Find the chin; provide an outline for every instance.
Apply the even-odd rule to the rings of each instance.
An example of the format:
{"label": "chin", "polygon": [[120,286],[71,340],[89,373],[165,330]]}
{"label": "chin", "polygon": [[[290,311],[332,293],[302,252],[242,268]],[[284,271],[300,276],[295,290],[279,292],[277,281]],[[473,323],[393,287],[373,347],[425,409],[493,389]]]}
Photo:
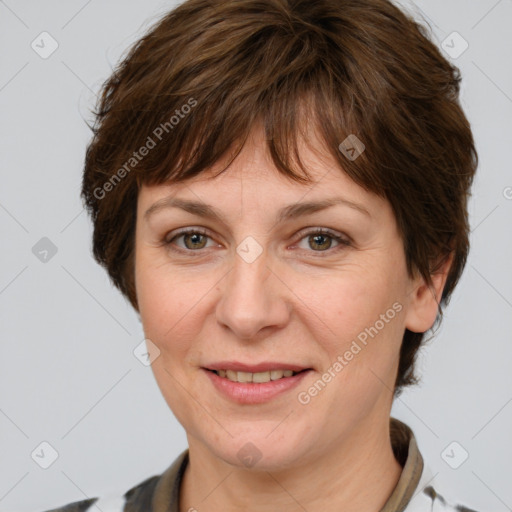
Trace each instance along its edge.
{"label": "chin", "polygon": [[276,432],[269,434],[278,423],[274,422],[272,428],[261,432],[248,433],[247,429],[242,433],[233,437],[224,436],[223,441],[204,442],[205,444],[214,455],[227,463],[240,469],[246,469],[254,471],[274,471],[296,466],[297,462],[306,450],[307,444],[303,434],[297,431],[293,434],[287,431],[282,435],[273,437]]}

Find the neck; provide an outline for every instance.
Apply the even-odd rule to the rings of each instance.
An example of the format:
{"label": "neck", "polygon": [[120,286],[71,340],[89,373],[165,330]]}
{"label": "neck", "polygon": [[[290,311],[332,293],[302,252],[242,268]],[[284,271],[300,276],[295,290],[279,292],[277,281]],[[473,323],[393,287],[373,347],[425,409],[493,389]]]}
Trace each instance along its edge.
{"label": "neck", "polygon": [[398,482],[402,469],[393,454],[388,428],[373,424],[363,429],[359,428],[334,446],[329,446],[312,461],[294,464],[294,468],[280,471],[266,471],[233,467],[217,457],[202,444],[189,438],[189,463],[183,477],[180,495],[180,512],[203,508],[213,512],[232,512],[243,510],[254,512],[284,509],[311,510],[357,512],[364,510],[381,510]]}

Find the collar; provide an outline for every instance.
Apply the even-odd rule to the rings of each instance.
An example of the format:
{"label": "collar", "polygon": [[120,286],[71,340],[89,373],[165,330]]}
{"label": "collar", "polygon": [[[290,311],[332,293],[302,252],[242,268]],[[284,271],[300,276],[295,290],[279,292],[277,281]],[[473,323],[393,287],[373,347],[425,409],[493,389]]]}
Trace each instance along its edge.
{"label": "collar", "polygon": [[395,456],[403,468],[400,478],[395,488],[380,512],[401,512],[405,510],[418,486],[424,467],[423,459],[419,451],[415,437],[411,429],[405,424],[394,418],[390,418],[390,430],[391,442]]}

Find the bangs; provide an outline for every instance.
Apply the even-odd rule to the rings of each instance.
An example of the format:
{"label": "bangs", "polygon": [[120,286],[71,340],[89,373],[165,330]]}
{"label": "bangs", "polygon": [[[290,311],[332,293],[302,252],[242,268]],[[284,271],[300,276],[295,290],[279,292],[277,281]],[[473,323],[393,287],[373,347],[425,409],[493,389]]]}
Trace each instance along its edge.
{"label": "bangs", "polygon": [[[156,106],[158,112],[168,112],[151,132],[140,130],[156,143],[144,160],[134,169],[138,186],[145,184],[149,186],[184,181],[197,176],[222,162],[222,168],[213,177],[225,171],[242,150],[252,130],[256,128],[263,131],[269,155],[278,171],[292,180],[301,183],[310,183],[312,179],[301,157],[301,146],[306,145],[313,151],[323,150],[338,161],[340,169],[350,163],[342,158],[338,146],[354,130],[346,127],[347,118],[335,114],[341,97],[328,89],[328,84],[319,78],[323,72],[317,64],[316,69],[307,70],[301,69],[284,77],[277,76],[262,92],[261,76],[257,73],[242,82],[238,79],[240,71],[235,70],[231,81],[227,76],[222,82],[222,87],[194,90],[190,96],[181,93],[171,106],[165,103]],[[148,121],[158,119],[154,112],[148,112]],[[143,136],[138,145],[143,145],[147,137]]]}
{"label": "bangs", "polygon": [[[171,40],[161,40],[155,35],[143,39],[135,46],[106,86],[98,121],[109,120],[103,128],[104,134],[124,132],[123,148],[112,148],[112,153],[126,155],[116,166],[121,166],[130,158],[134,148],[151,146],[143,159],[130,167],[138,184],[152,185],[188,180],[224,159],[227,167],[241,150],[251,130],[258,125],[262,127],[271,157],[278,171],[298,182],[308,183],[311,179],[299,155],[299,141],[312,146],[311,133],[344,168],[355,166],[340,155],[338,145],[351,134],[361,135],[362,123],[357,114],[367,110],[367,105],[358,104],[358,93],[371,106],[375,98],[364,78],[364,65],[344,55],[343,45],[333,44],[328,35],[302,23],[293,23],[274,13],[255,14],[246,2],[244,12],[229,12],[224,19],[219,12],[214,28],[210,26],[194,39],[183,36],[184,28],[177,32],[171,16],[161,24],[160,31]],[[365,187],[374,183],[374,179],[362,180],[358,173],[352,173]],[[353,44],[360,47],[362,43],[354,39]]]}

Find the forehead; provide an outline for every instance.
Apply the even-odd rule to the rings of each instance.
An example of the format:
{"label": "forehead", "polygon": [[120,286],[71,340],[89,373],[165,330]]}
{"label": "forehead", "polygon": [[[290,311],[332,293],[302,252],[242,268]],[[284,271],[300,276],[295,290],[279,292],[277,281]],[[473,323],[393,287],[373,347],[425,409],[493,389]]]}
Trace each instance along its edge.
{"label": "forehead", "polygon": [[164,183],[150,186],[142,184],[139,194],[139,214],[144,213],[148,207],[156,201],[168,197],[185,198],[218,205],[224,208],[240,205],[241,200],[257,208],[274,209],[283,204],[320,200],[336,196],[361,205],[368,210],[378,210],[386,206],[387,201],[355,183],[343,170],[339,164],[318,140],[311,139],[307,142],[299,140],[299,150],[301,160],[312,180],[307,183],[300,183],[279,172],[271,158],[261,129],[253,131],[239,154],[226,169],[227,160],[218,162],[213,166],[192,179],[175,183]]}

